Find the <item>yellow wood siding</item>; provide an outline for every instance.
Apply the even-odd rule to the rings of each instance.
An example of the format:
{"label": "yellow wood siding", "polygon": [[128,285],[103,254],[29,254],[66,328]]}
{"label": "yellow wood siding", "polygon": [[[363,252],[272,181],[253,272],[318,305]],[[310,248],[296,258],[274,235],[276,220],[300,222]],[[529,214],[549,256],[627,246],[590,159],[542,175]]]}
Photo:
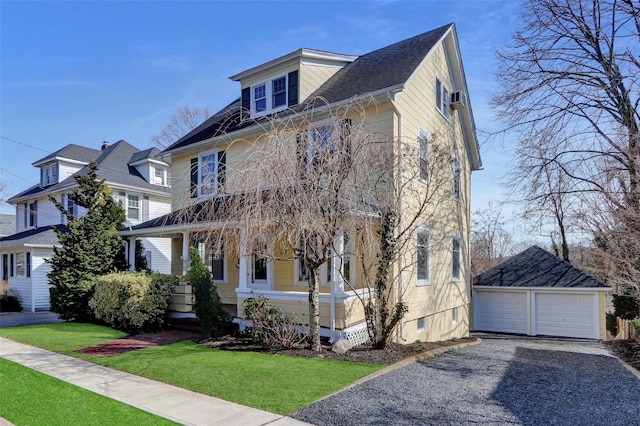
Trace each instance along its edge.
{"label": "yellow wood siding", "polygon": [[334,66],[326,66],[306,64],[300,64],[300,71],[299,100],[301,102],[306,99],[341,68]]}

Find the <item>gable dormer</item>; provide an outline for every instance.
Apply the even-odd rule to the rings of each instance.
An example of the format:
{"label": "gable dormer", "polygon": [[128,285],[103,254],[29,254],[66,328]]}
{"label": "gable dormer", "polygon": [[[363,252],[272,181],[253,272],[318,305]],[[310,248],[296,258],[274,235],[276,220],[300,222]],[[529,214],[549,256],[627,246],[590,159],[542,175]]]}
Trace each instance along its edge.
{"label": "gable dormer", "polygon": [[170,166],[161,155],[159,150],[156,148],[151,148],[146,150],[135,153],[132,157],[129,163],[129,166],[134,167],[141,176],[149,183],[153,185],[168,187],[170,186]]}
{"label": "gable dormer", "polygon": [[309,49],[301,49],[261,65],[231,76],[231,80],[241,82],[241,99],[243,111],[247,112],[250,119],[284,110],[297,105],[317,89],[339,70],[355,60],[357,56],[345,55]]}

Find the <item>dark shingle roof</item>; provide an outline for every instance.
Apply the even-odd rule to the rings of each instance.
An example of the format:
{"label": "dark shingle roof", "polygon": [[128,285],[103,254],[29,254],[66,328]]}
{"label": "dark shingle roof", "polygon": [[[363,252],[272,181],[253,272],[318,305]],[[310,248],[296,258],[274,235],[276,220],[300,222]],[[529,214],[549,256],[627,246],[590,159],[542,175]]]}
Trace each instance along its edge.
{"label": "dark shingle roof", "polygon": [[[145,180],[135,168],[129,165],[131,158],[140,151],[135,147],[122,139],[114,144],[107,147],[100,152],[94,162],[98,165],[98,170],[97,174],[99,179],[103,179],[109,183],[136,187],[142,190],[146,189],[169,194],[169,188],[151,184]],[[38,185],[32,187],[10,198],[9,202],[17,198],[44,192],[49,192],[75,184],[74,176],[87,174],[89,170],[89,166],[87,165],[73,175],[56,184],[43,188]]]}
{"label": "dark shingle roof", "polygon": [[[361,56],[341,69],[306,99],[296,107],[276,115],[283,116],[303,110],[318,99],[329,103],[333,103],[398,85],[406,82],[431,50],[453,24],[449,24]],[[167,148],[165,152],[169,151],[220,135],[238,130],[260,121],[268,120],[270,116],[262,117],[257,120],[240,120],[240,98],[231,103],[196,128]]]}
{"label": "dark shingle roof", "polygon": [[608,288],[608,285],[585,273],[576,267],[543,249],[537,246],[533,246],[514,256],[497,266],[475,277],[473,281],[473,286],[518,287],[542,287],[565,288]]}
{"label": "dark shingle roof", "polygon": [[19,246],[23,246],[28,244],[49,245],[53,245],[58,244],[58,239],[53,230],[54,227],[59,229],[64,233],[70,232],[65,225],[54,225],[40,228],[36,228],[0,238],[0,248],[6,248]]}
{"label": "dark shingle roof", "polygon": [[101,151],[99,150],[73,144],[70,144],[57,151],[33,163],[34,164],[44,162],[48,160],[52,160],[56,157],[61,157],[88,163],[95,160],[100,155]]}
{"label": "dark shingle roof", "polygon": [[16,214],[0,214],[0,236],[4,236],[13,234],[16,230]]}
{"label": "dark shingle roof", "polygon": [[435,45],[445,33],[454,24],[449,24],[405,40],[404,40],[361,56],[341,69],[311,95],[309,99],[323,98],[332,103],[397,85],[405,83]]}
{"label": "dark shingle roof", "polygon": [[150,148],[145,150],[134,153],[130,160],[130,164],[135,163],[142,160],[148,159],[152,159],[160,161],[163,161],[161,157],[161,153],[159,149],[154,147],[155,148]]}

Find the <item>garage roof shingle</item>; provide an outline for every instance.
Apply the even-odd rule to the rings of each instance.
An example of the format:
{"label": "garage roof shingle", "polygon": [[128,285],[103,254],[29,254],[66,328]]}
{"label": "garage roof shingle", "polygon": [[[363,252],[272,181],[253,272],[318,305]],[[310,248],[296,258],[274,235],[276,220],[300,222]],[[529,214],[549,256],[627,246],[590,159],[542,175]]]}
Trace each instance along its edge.
{"label": "garage roof shingle", "polygon": [[542,287],[565,288],[609,288],[608,285],[586,273],[569,263],[537,246],[533,246],[490,269],[475,277],[473,281],[473,286],[516,287]]}

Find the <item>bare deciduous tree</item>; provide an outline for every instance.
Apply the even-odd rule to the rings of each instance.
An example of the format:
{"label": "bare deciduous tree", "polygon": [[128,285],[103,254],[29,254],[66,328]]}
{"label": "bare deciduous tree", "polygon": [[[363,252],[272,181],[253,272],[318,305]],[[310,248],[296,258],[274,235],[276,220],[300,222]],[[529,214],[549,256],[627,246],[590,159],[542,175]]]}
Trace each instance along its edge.
{"label": "bare deciduous tree", "polygon": [[[537,0],[526,3],[521,28],[513,34],[512,44],[498,53],[502,65],[497,73],[501,88],[494,98],[494,104],[510,129],[517,131],[519,138],[519,154],[538,162],[538,177],[550,169],[562,173],[564,185],[560,188],[551,185],[545,193],[571,195],[573,205],[583,217],[602,216],[617,221],[621,219],[626,233],[634,241],[640,240],[640,140],[639,125],[640,63],[638,59],[640,46],[640,6],[635,0]],[[640,252],[629,251],[620,265],[638,265]],[[627,281],[616,272],[624,268],[612,268],[608,280],[613,283]],[[588,228],[595,238],[602,238],[601,227]],[[597,213],[586,211],[586,206],[599,208]],[[542,150],[546,155],[536,155]]]}
{"label": "bare deciduous tree", "polygon": [[157,134],[151,137],[152,142],[160,149],[166,148],[187,134],[205,121],[210,116],[208,108],[191,107],[187,104],[176,108],[175,112],[171,115],[169,123]]}
{"label": "bare deciduous tree", "polygon": [[511,234],[505,228],[505,223],[500,209],[495,207],[491,201],[487,208],[474,211],[472,215],[471,246],[471,257],[472,275],[476,275],[480,274],[504,261],[512,250],[513,243]]}

